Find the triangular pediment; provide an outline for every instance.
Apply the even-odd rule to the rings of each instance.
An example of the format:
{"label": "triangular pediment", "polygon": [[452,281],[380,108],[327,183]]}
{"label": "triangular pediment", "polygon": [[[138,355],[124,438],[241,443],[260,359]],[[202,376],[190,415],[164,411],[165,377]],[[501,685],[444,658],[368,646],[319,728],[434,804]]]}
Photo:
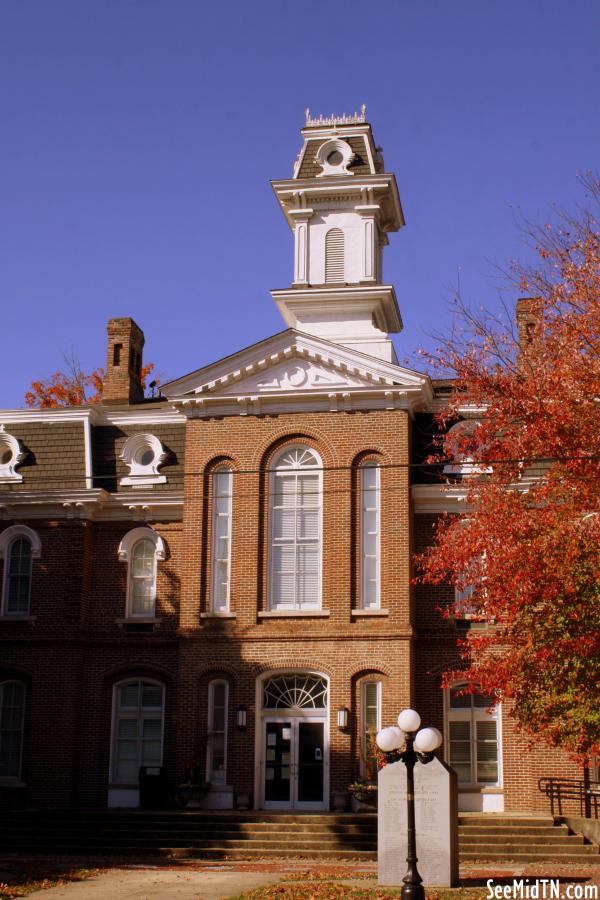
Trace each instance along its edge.
{"label": "triangular pediment", "polygon": [[412,394],[429,394],[430,384],[427,376],[310,335],[289,329],[162,387],[163,392],[170,400],[179,403],[208,401],[212,405],[220,399],[225,402],[235,399],[261,397],[295,397],[370,392],[374,390],[405,390]]}

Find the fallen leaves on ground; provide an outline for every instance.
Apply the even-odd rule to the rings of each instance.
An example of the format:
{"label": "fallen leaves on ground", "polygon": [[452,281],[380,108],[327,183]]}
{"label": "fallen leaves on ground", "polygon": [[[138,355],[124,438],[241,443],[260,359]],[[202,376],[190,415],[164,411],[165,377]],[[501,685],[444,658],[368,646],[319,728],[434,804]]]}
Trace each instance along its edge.
{"label": "fallen leaves on ground", "polygon": [[100,874],[101,869],[79,868],[64,870],[50,866],[37,867],[33,866],[27,868],[27,870],[3,867],[0,871],[0,900],[10,900],[28,895],[34,891],[42,890],[76,881],[80,881]]}

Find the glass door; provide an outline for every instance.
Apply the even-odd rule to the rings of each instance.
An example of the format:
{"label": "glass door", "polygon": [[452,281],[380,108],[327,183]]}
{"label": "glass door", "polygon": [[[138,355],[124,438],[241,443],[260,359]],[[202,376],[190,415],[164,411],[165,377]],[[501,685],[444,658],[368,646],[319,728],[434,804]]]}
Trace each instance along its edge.
{"label": "glass door", "polygon": [[326,753],[324,744],[325,734],[325,724],[322,719],[296,718],[265,719],[263,757],[264,779],[264,807],[268,809],[326,809],[324,791],[325,784],[324,771]]}
{"label": "glass door", "polygon": [[264,722],[265,735],[263,755],[264,777],[264,808],[281,809],[292,808],[292,781],[291,777],[292,767],[292,720],[278,720],[268,720]]}
{"label": "glass door", "polygon": [[296,764],[294,768],[294,776],[293,787],[295,791],[295,807],[301,809],[317,809],[324,808],[324,722],[301,719],[295,721],[296,731]]}

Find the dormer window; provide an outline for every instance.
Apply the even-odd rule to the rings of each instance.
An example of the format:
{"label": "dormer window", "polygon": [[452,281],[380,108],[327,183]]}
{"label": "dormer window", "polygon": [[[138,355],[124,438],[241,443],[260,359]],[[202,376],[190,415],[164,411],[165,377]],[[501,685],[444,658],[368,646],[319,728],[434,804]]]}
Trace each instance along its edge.
{"label": "dormer window", "polygon": [[130,437],[126,440],[120,456],[129,468],[129,475],[121,479],[121,485],[149,486],[167,482],[166,476],[158,472],[159,466],[167,459],[167,454],[161,442],[154,434],[138,434]]}
{"label": "dormer window", "polygon": [[15,482],[23,482],[23,476],[15,470],[24,457],[19,440],[12,435],[4,431],[0,428],[0,483]]}

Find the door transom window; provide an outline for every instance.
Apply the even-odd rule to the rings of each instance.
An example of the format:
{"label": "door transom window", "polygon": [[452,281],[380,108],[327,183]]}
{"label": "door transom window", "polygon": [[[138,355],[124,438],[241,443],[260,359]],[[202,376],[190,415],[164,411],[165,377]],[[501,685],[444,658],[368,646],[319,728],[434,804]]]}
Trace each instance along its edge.
{"label": "door transom window", "polygon": [[304,675],[287,675],[269,679],[264,686],[263,705],[265,709],[289,709],[293,708],[312,709],[325,709],[327,705],[327,684],[324,678],[318,676]]}

